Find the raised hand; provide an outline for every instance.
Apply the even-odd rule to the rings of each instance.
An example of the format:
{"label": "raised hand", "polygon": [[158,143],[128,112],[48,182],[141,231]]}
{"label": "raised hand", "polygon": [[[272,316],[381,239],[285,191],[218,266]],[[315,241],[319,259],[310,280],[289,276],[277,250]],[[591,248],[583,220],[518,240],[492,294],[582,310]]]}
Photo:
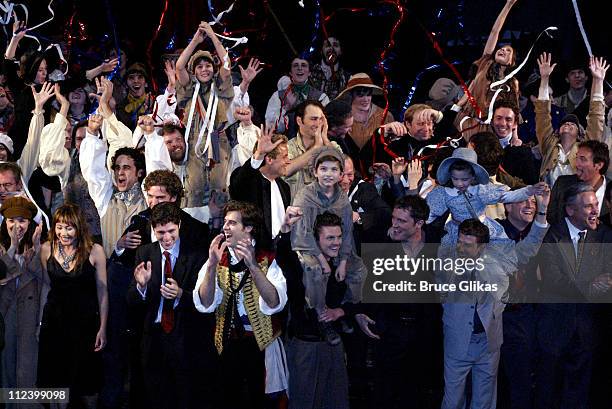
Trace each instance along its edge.
{"label": "raised hand", "polygon": [[134,277],[137,283],[141,289],[145,287],[151,278],[151,261],[143,262],[136,266],[134,273]]}
{"label": "raised hand", "polygon": [[209,248],[209,258],[208,260],[210,265],[217,265],[221,259],[225,250],[226,250],[228,244],[227,241],[222,241],[226,239],[225,238],[224,234],[218,234],[213,240]]}
{"label": "raised hand", "polygon": [[109,60],[108,59],[104,61],[101,65],[101,69],[103,73],[110,72],[112,72],[116,67],[119,63],[119,59],[118,58],[114,58]]}
{"label": "raised hand", "polygon": [[164,63],[164,71],[167,77],[168,82],[168,86],[167,87],[170,92],[174,92],[175,88],[176,80],[176,72],[175,61],[171,60],[166,60]]}
{"label": "raised hand", "polygon": [[552,57],[550,53],[543,52],[540,56],[537,61],[538,63],[540,75],[542,78],[546,78],[550,77],[550,76],[557,64],[557,63],[551,65],[551,59]]}
{"label": "raised hand", "polygon": [[605,79],[606,73],[610,65],[602,57],[598,57],[590,56],[589,67],[592,75],[594,79],[603,80]]}
{"label": "raised hand", "polygon": [[288,206],[286,210],[284,219],[283,224],[281,227],[281,232],[288,233],[297,222],[302,218],[303,214],[302,209],[298,207],[292,206]]}
{"label": "raised hand", "polygon": [[103,121],[103,117],[99,114],[94,114],[89,117],[88,122],[88,132],[92,135],[98,135],[99,131],[102,126]]}
{"label": "raised hand", "polygon": [[423,176],[422,164],[420,160],[416,159],[413,159],[408,166],[408,175],[409,189],[414,189],[418,188],[418,183]]}
{"label": "raised hand", "polygon": [[36,92],[34,85],[31,85],[32,94],[33,94],[35,102],[35,110],[38,111],[42,110],[44,105],[54,94],[54,85],[49,82],[45,82],[42,87],[40,92]]}
{"label": "raised hand", "polygon": [[245,126],[248,126],[252,124],[252,113],[250,107],[246,106],[237,106],[234,110],[234,118],[239,121]]}
{"label": "raised hand", "polygon": [[206,37],[207,34],[202,25],[203,21],[198,27],[198,28],[194,34],[193,38],[192,38],[191,42],[197,45],[198,44],[202,43]]}
{"label": "raised hand", "polygon": [[18,41],[19,41],[25,36],[27,31],[26,22],[17,20],[16,15],[17,14],[12,14],[15,18],[13,25],[13,37]]}
{"label": "raised hand", "polygon": [[253,245],[249,239],[245,239],[240,241],[235,245],[234,250],[237,256],[243,260],[248,268],[251,269],[256,268],[257,264],[255,256],[255,249]]}
{"label": "raised hand", "polygon": [[284,140],[280,139],[276,142],[272,142],[272,137],[274,134],[274,126],[265,126],[265,124],[261,124],[260,131],[258,134],[258,139],[256,153],[257,156],[256,159],[262,159],[263,156],[269,153],[277,147]]}
{"label": "raised hand", "polygon": [[241,71],[242,81],[243,81],[249,84],[264,68],[259,68],[261,62],[256,58],[251,58],[248,64],[246,69],[239,65],[240,73]]}
{"label": "raised hand", "polygon": [[403,157],[398,157],[394,159],[393,158],[391,167],[392,171],[392,175],[398,177],[402,175],[406,170],[408,166],[408,164]]}
{"label": "raised hand", "polygon": [[438,112],[437,110],[426,108],[428,109],[424,109],[417,112],[414,119],[416,119],[417,123],[427,123],[433,121],[438,116]]}
{"label": "raised hand", "polygon": [[546,211],[547,208],[549,204],[551,195],[551,191],[547,184],[545,187],[541,190],[539,194],[536,193],[535,197],[538,211]]}
{"label": "raised hand", "polygon": [[32,238],[33,247],[36,253],[39,253],[41,246],[41,241],[40,241],[42,233],[42,223],[38,224],[33,233]]}
{"label": "raised hand", "polygon": [[69,106],[69,102],[66,97],[62,94],[61,93],[60,85],[56,83],[54,86],[54,95],[56,99],[56,101],[58,101],[62,107],[67,106]]}
{"label": "raised hand", "polygon": [[155,123],[151,115],[142,115],[138,117],[137,125],[142,131],[144,135],[148,135],[154,132],[155,130]]}

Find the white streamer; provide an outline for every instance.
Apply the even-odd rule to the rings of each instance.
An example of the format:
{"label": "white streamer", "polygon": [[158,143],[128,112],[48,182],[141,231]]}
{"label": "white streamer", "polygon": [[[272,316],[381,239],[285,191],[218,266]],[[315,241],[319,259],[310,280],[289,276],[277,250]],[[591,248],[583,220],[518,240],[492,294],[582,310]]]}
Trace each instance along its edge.
{"label": "white streamer", "polygon": [[590,44],[587,37],[582,21],[581,17],[576,0],[572,0],[573,8],[574,8],[575,14],[579,28],[589,55],[591,58],[593,55]]}
{"label": "white streamer", "polygon": [[212,26],[218,23],[220,23],[221,18],[222,20],[223,15],[232,11],[234,6],[235,2],[233,2],[228,9],[225,10],[219,14],[215,17],[211,12],[211,14],[214,20],[214,21],[209,22],[209,25]]}
{"label": "white streamer", "polygon": [[65,77],[68,73],[69,67],[68,68],[68,63],[63,54],[60,45],[56,43],[53,43],[48,46],[45,50],[46,51],[52,48],[56,48],[57,51],[59,55],[60,60],[65,63],[65,69],[63,73]]}
{"label": "white streamer", "polygon": [[188,141],[191,130],[192,123],[195,109],[195,104],[197,103],[197,99],[199,92],[200,87],[200,83],[201,82],[197,81],[192,98],[191,103],[185,134],[185,141],[186,149],[184,158],[183,163],[187,163],[189,149],[189,145]]}
{"label": "white streamer", "polygon": [[501,92],[502,88],[496,89],[496,87],[503,85],[508,81],[514,77],[524,66],[527,62],[532,51],[540,37],[545,33],[550,36],[548,33],[549,30],[556,30],[559,28],[551,26],[541,32],[538,36],[529,50],[526,56],[521,64],[515,69],[502,79],[498,81],[494,82],[490,84],[490,90],[495,91],[494,95],[489,106],[489,110],[487,120],[483,123],[490,124],[492,119],[493,113],[493,107],[496,99],[500,92]]}

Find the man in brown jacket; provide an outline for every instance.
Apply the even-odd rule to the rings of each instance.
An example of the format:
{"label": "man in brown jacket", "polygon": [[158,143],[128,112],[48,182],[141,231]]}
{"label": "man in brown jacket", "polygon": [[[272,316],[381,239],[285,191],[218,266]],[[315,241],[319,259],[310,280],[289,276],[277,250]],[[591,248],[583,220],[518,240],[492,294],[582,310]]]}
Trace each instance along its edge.
{"label": "man in brown jacket", "polygon": [[536,125],[536,133],[543,160],[540,170],[540,178],[546,181],[552,187],[557,178],[562,175],[576,174],[576,156],[579,140],[583,139],[602,140],[603,136],[605,107],[603,93],[603,83],[608,67],[606,61],[600,58],[591,57],[589,67],[593,78],[589,113],[587,117],[587,127],[586,131],[582,128],[576,115],[570,114],[563,118],[559,129],[554,132],[551,122],[551,104],[548,84],[550,76],[556,65],[551,63],[551,54],[545,52],[539,57],[538,62],[541,79],[538,100],[535,101]]}

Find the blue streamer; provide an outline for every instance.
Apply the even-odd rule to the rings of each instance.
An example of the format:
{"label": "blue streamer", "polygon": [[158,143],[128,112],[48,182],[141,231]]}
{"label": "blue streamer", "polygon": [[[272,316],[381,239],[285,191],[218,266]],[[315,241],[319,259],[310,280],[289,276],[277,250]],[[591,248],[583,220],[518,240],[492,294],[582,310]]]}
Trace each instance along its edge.
{"label": "blue streamer", "polygon": [[319,36],[319,32],[321,25],[321,19],[320,0],[314,0],[315,14],[315,19],[313,29],[312,37],[311,38],[310,45],[299,57],[310,61],[314,52],[317,48],[317,43]]}
{"label": "blue streamer", "polygon": [[[417,74],[410,89],[406,99],[403,105],[400,117],[402,117],[410,105],[414,96],[416,90],[423,76],[428,72],[434,70],[438,69],[442,66],[439,64],[435,64],[426,68]],[[455,61],[451,63],[454,65],[460,63],[460,61]]]}
{"label": "blue streamer", "polygon": [[108,0],[104,0],[107,13],[107,18],[111,27],[117,56],[119,60],[117,65],[113,71],[106,77],[110,80],[112,80],[122,66],[123,62],[121,59],[121,55],[116,30],[116,26],[112,15],[111,8]]}

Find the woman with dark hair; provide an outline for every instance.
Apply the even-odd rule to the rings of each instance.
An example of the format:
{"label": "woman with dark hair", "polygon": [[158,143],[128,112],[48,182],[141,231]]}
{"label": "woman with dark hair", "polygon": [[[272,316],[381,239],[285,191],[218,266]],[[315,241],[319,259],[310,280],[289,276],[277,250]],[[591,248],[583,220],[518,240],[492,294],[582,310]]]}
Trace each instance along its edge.
{"label": "woman with dark hair", "polygon": [[[466,116],[483,120],[487,117],[489,106],[494,94],[490,87],[491,83],[501,80],[509,73],[516,63],[516,53],[513,47],[507,43],[496,49],[501,30],[510,10],[517,0],[508,0],[499,14],[493,26],[481,57],[475,61],[472,68],[476,72],[469,86],[469,90],[482,114],[479,118],[474,108],[467,100],[467,93],[458,104],[463,106],[463,115],[459,115],[457,119],[459,121]],[[504,90],[497,96],[498,100],[508,100],[519,106],[519,88],[517,79],[512,79],[502,86]],[[473,134],[480,131],[485,131],[486,125],[481,125],[470,131],[468,135],[464,134],[467,139]],[[461,127],[465,129],[474,125],[475,121],[469,120]]]}
{"label": "woman with dark hair", "polygon": [[78,207],[71,204],[64,204],[55,213],[49,235],[49,241],[42,246],[41,261],[49,279],[51,287],[44,310],[41,324],[37,387],[70,388],[70,401],[74,403],[79,402],[90,408],[95,408],[97,396],[102,380],[101,356],[98,352],[102,350],[106,343],[106,329],[108,309],[108,300],[106,270],[106,259],[102,246],[93,243],[82,215]]}
{"label": "woman with dark hair", "polygon": [[0,210],[3,219],[0,229],[0,261],[6,270],[6,275],[0,282],[0,311],[5,321],[5,347],[2,352],[1,367],[1,388],[34,388],[36,384],[36,374],[38,351],[38,341],[36,335],[42,306],[46,294],[39,254],[40,250],[41,226],[33,222],[38,208],[24,197],[11,197],[4,201]]}

